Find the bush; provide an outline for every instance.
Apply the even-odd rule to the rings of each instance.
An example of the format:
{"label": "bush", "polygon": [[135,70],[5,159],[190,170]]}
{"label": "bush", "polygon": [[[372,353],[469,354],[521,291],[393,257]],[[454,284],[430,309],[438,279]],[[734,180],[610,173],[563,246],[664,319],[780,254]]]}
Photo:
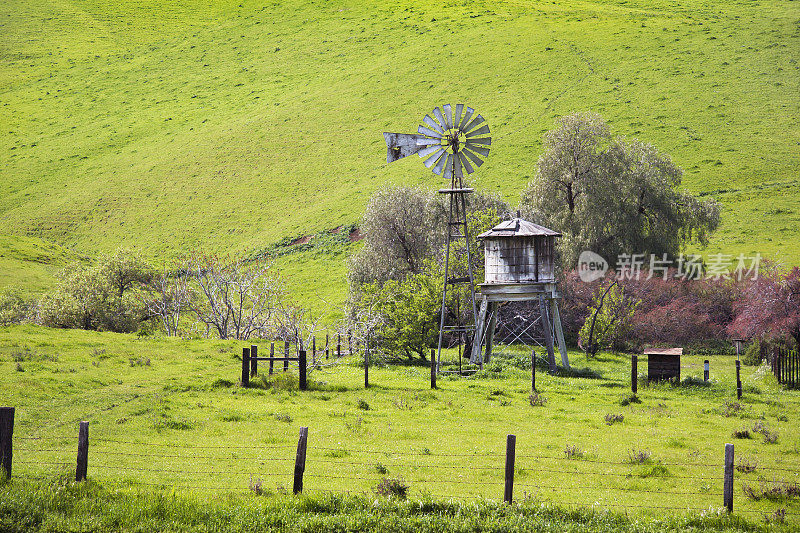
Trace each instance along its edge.
{"label": "bush", "polygon": [[20,323],[27,320],[35,306],[32,302],[26,301],[18,291],[12,289],[8,289],[0,292],[0,326],[7,326]]}
{"label": "bush", "polygon": [[624,420],[624,415],[622,414],[616,414],[610,413],[605,415],[604,419],[606,424],[610,426],[617,422],[623,422]]}
{"label": "bush", "polygon": [[761,355],[761,343],[759,339],[756,339],[754,342],[750,343],[746,350],[744,355],[741,359],[742,364],[749,366],[759,366],[762,360]]}
{"label": "bush", "polygon": [[584,457],[584,452],[579,446],[575,445],[567,445],[564,451],[566,459],[579,459]]}
{"label": "bush", "polygon": [[375,490],[376,494],[389,497],[395,497],[399,499],[406,499],[408,494],[409,486],[402,478],[388,478],[384,477],[377,486]]}
{"label": "bush", "polygon": [[137,288],[152,279],[149,268],[136,254],[121,251],[110,257],[101,256],[94,266],[87,267],[80,263],[74,263],[58,274],[55,288],[40,299],[38,307],[38,318],[43,325],[52,327],[110,331],[129,333],[137,330],[140,322],[147,317],[143,304],[137,294]]}
{"label": "bush", "polygon": [[628,451],[629,462],[633,464],[645,464],[650,462],[651,452],[644,450],[634,448]]}
{"label": "bush", "polygon": [[741,428],[743,429],[734,430],[732,433],[732,437],[738,439],[747,439],[751,438],[750,431],[746,428]]}
{"label": "bush", "polygon": [[542,395],[539,392],[535,391],[529,396],[529,402],[531,406],[544,406],[547,402],[547,398]]}

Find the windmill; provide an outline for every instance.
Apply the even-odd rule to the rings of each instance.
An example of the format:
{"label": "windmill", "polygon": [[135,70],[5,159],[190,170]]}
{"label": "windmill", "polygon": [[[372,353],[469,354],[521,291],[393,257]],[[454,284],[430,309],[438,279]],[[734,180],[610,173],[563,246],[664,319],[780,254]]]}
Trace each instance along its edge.
{"label": "windmill", "polygon": [[[488,156],[491,143],[490,131],[485,119],[472,108],[458,103],[454,110],[449,103],[433,109],[432,116],[425,115],[415,134],[384,133],[387,146],[387,162],[392,162],[416,153],[423,159],[426,167],[450,182],[449,188],[438,191],[449,196],[449,212],[447,230],[445,269],[445,282],[443,286],[436,368],[438,373],[441,362],[441,352],[444,334],[454,334],[465,341],[471,335],[474,343],[477,320],[477,312],[475,300],[475,286],[472,269],[466,213],[466,194],[473,192],[473,188],[465,188],[463,181],[464,170],[470,175],[483,164],[483,158]],[[448,285],[469,284],[469,304],[471,308],[471,324],[445,326],[447,313],[446,304]],[[467,256],[468,276],[451,277],[451,243],[462,238]],[[459,352],[459,374],[461,371],[461,356]],[[482,360],[477,362],[482,370]]]}

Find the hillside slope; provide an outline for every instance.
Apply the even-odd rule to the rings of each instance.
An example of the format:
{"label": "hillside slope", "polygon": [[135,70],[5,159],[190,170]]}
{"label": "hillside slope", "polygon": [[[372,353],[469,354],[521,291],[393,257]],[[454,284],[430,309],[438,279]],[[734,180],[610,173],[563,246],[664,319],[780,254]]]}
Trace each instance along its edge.
{"label": "hillside slope", "polygon": [[493,152],[477,175],[476,186],[501,193],[513,204],[533,172],[543,136],[556,117],[579,109],[600,112],[618,133],[653,142],[686,170],[685,186],[693,192],[715,196],[724,204],[723,224],[708,251],[760,253],[800,263],[800,240],[794,230],[800,214],[800,3],[782,0],[714,2],[700,0],[492,2],[251,1],[180,2],[117,0],[10,0],[0,5],[0,176],[0,234],[33,237],[90,254],[124,245],[140,246],[152,258],[167,257],[188,246],[245,253],[290,236],[313,233],[357,220],[371,192],[387,184],[439,185],[440,181],[413,158],[386,166],[382,131],[413,131],[423,115],[438,104],[466,102],[488,119],[493,132]]}

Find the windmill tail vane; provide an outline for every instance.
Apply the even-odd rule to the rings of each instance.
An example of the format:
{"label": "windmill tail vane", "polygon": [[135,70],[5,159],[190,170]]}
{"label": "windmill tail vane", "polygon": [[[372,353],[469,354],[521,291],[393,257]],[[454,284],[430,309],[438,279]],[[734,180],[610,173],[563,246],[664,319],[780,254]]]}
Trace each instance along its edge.
{"label": "windmill tail vane", "polygon": [[445,179],[463,175],[464,170],[469,174],[482,165],[483,159],[488,156],[491,143],[490,132],[488,125],[480,114],[476,115],[473,108],[458,103],[454,109],[449,103],[440,107],[436,107],[430,115],[425,115],[415,134],[393,133],[385,132],[384,136],[387,144],[387,162],[389,163],[416,153],[424,160],[424,165],[438,175],[444,174]]}

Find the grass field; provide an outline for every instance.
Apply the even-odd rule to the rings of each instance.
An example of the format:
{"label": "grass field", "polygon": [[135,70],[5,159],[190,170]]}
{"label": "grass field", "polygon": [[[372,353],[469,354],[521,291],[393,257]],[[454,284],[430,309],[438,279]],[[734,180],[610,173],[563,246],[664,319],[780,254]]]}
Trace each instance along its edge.
{"label": "grass field", "polygon": [[[800,429],[800,391],[782,391],[767,370],[743,367],[744,397],[736,403],[732,357],[711,356],[711,386],[702,386],[702,356],[683,357],[681,386],[640,384],[639,402],[628,403],[630,369],[627,357],[604,353],[591,361],[572,353],[575,372],[561,377],[537,373],[537,388],[546,400],[540,407],[529,404],[530,373],[507,362],[490,364],[482,375],[470,378],[440,378],[438,390],[429,389],[427,366],[372,367],[369,390],[363,390],[363,372],[355,359],[311,372],[312,390],[304,393],[289,388],[281,377],[271,387],[239,388],[241,342],[155,338],[21,326],[0,330],[0,382],[4,404],[16,406],[14,473],[21,478],[49,478],[74,469],[78,421],[90,421],[89,477],[111,490],[127,494],[152,491],[223,502],[231,494],[254,499],[251,486],[258,484],[269,495],[290,489],[299,426],[310,427],[304,491],[314,497],[327,492],[371,495],[382,477],[401,477],[407,482],[411,499],[469,501],[502,500],[505,440],[508,433],[517,435],[515,490],[516,499],[568,508],[609,509],[647,522],[664,517],[714,515],[721,506],[723,444],[735,443],[737,466],[754,466],[753,472],[735,472],[734,514],[756,524],[783,508],[789,525],[800,525],[800,497],[774,495],[755,500],[746,495],[747,486],[758,492],[800,482]],[[747,429],[750,438],[734,438],[733,432]]]}
{"label": "grass field", "polygon": [[[40,238],[43,251],[57,245],[75,254],[92,255],[124,245],[139,247],[158,262],[192,246],[245,254],[290,236],[312,234],[357,220],[371,192],[387,184],[439,186],[437,179],[416,160],[385,165],[382,131],[412,131],[425,113],[446,102],[467,102],[486,116],[493,130],[493,152],[476,177],[476,186],[500,193],[513,204],[532,175],[543,134],[559,115],[581,110],[601,112],[618,134],[640,137],[668,153],[686,170],[685,185],[695,193],[714,196],[724,204],[723,223],[708,252],[759,252],[795,265],[800,259],[800,242],[794,230],[800,214],[800,152],[798,51],[800,47],[800,7],[793,1],[710,2],[706,0],[502,2],[313,2],[194,1],[12,0],[0,4],[0,168],[0,217],[1,251]],[[298,293],[300,298],[316,299],[316,291],[341,303],[345,291],[337,256],[313,258],[320,270]],[[0,285],[20,284],[34,291],[46,287],[54,266],[6,258],[2,252]],[[287,273],[294,276],[303,261],[285,262]]]}

